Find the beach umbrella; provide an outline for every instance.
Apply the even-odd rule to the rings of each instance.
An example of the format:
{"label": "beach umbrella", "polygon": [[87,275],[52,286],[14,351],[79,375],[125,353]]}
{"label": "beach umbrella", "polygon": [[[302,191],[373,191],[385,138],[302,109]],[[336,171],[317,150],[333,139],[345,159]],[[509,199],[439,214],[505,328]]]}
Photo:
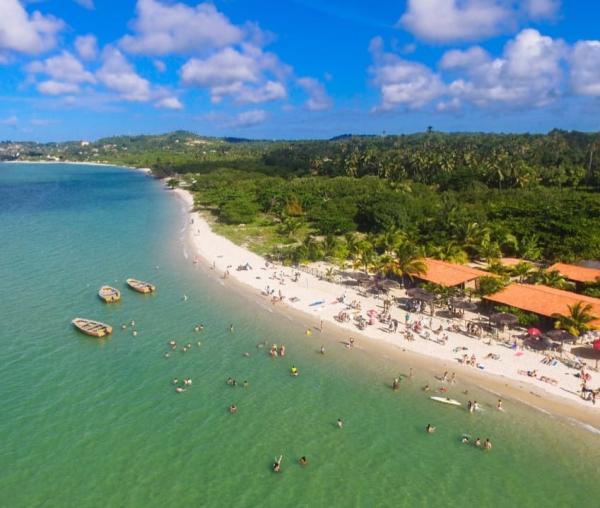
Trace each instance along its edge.
{"label": "beach umbrella", "polygon": [[555,341],[560,342],[576,342],[577,337],[573,335],[565,330],[561,329],[555,329],[547,332],[543,335]]}
{"label": "beach umbrella", "polygon": [[571,349],[571,353],[579,357],[589,359],[596,360],[596,369],[598,366],[598,362],[600,359],[600,347],[596,348],[595,344],[600,341],[595,341],[592,347],[587,347],[583,346]]}
{"label": "beach umbrella", "polygon": [[412,298],[426,302],[431,302],[436,299],[435,295],[424,289],[417,287],[407,290],[407,295]]}
{"label": "beach umbrella", "polygon": [[389,279],[385,279],[381,281],[380,280],[379,285],[380,287],[387,291],[394,289],[401,289],[402,285],[397,281]]}
{"label": "beach umbrella", "polygon": [[501,313],[496,313],[491,315],[489,319],[496,324],[502,326],[510,326],[518,323],[518,317],[512,314],[504,312],[499,312]]}
{"label": "beach umbrella", "polygon": [[542,333],[539,329],[534,327],[531,327],[527,329],[527,331],[528,335],[536,337],[542,334]]}
{"label": "beach umbrella", "polygon": [[593,350],[600,350],[600,339],[596,340],[592,343]]}
{"label": "beach umbrella", "polygon": [[457,309],[460,309],[468,311],[473,311],[477,309],[477,305],[476,303],[465,300],[453,299],[450,300],[450,304],[453,308]]}
{"label": "beach umbrella", "polygon": [[550,345],[541,340],[530,339],[526,341],[526,345],[535,350],[544,350],[549,349]]}

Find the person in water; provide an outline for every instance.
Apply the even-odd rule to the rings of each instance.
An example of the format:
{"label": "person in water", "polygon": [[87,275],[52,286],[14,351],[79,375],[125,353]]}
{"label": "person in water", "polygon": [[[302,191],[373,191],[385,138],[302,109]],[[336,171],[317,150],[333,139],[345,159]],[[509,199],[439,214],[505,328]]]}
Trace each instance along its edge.
{"label": "person in water", "polygon": [[237,406],[234,404],[232,404],[229,409],[229,411],[232,415],[233,414],[237,413]]}
{"label": "person in water", "polygon": [[474,444],[476,447],[480,447],[481,445],[481,441],[479,437],[477,437],[474,443]]}
{"label": "person in water", "polygon": [[497,410],[502,411],[504,410],[502,400],[500,399],[498,399],[497,406],[496,405]]}
{"label": "person in water", "polygon": [[430,389],[431,389],[429,384],[425,384],[427,385],[423,386],[422,390],[426,392],[430,391]]}
{"label": "person in water", "polygon": [[273,464],[272,468],[273,472],[278,473],[281,471],[281,465],[283,456],[282,455],[278,458],[276,458],[274,463]]}
{"label": "person in water", "polygon": [[399,390],[400,386],[400,381],[397,377],[393,379],[392,389],[395,391]]}
{"label": "person in water", "polygon": [[229,329],[230,332],[233,332],[234,330],[234,328],[233,324],[230,324]]}
{"label": "person in water", "polygon": [[306,457],[305,456],[301,456],[303,457],[300,457],[299,461],[298,461],[300,465],[304,466],[308,464],[308,461]]}
{"label": "person in water", "polygon": [[320,353],[323,354],[325,354],[326,350],[325,352],[325,347],[322,345],[320,349]]}
{"label": "person in water", "polygon": [[299,373],[298,369],[294,366],[292,366],[291,371],[291,375],[294,376],[298,376],[299,374]]}
{"label": "person in water", "polygon": [[483,447],[486,450],[491,450],[492,448],[492,444],[488,437],[485,441]]}
{"label": "person in water", "polygon": [[469,441],[469,437],[465,435],[465,436],[462,437],[461,442],[464,444],[468,444],[470,440]]}
{"label": "person in water", "polygon": [[426,429],[425,429],[427,433],[434,433],[436,431],[436,427],[431,425],[432,424],[427,424]]}
{"label": "person in water", "polygon": [[337,427],[340,429],[344,428],[343,427],[343,422],[341,418],[338,418],[337,423]]}

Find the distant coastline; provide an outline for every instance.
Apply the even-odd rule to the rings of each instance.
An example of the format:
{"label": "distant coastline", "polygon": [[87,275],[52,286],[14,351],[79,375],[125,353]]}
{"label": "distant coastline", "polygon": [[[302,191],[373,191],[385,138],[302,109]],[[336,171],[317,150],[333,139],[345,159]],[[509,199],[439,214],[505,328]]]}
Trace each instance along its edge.
{"label": "distant coastline", "polygon": [[13,164],[66,164],[79,165],[102,166],[122,168],[142,172],[148,175],[152,175],[152,169],[145,167],[127,166],[127,165],[99,162],[71,161],[67,160],[62,161],[46,160],[7,160],[5,161],[0,161],[0,163]]}

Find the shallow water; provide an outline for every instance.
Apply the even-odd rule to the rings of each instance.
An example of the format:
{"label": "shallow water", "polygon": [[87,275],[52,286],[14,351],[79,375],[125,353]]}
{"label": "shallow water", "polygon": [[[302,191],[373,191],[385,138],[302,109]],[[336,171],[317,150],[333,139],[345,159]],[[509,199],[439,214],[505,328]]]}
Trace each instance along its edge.
{"label": "shallow water", "polygon": [[[138,173],[117,168],[59,165],[0,165],[0,376],[0,505],[13,507],[188,506],[597,506],[600,493],[600,437],[580,427],[508,401],[505,414],[493,410],[495,396],[461,384],[453,395],[464,401],[460,391],[468,388],[487,410],[474,416],[461,409],[434,403],[419,389],[426,379],[405,380],[399,393],[392,392],[387,383],[399,372],[408,372],[408,366],[358,349],[349,352],[331,338],[304,334],[307,323],[272,313],[267,305],[234,290],[200,265],[193,265],[183,239],[186,220],[181,203],[162,189],[159,183]],[[112,323],[116,331],[110,339],[99,341],[76,333],[69,321],[79,315]],[[131,276],[152,281],[159,287],[156,295],[144,296],[125,289],[124,279]],[[102,283],[123,289],[122,303],[108,306],[95,294]],[[460,443],[461,434],[491,438],[495,447],[489,454]],[[256,343],[279,343],[286,340],[287,358],[274,361]],[[175,394],[172,378],[192,377],[194,385],[183,394]],[[165,359],[167,340],[194,344],[187,354],[178,349]],[[271,461],[283,453],[283,473],[270,473]],[[228,376],[249,381],[249,388],[227,386]],[[136,320],[137,337],[118,325]],[[423,427],[431,421],[439,430],[428,436]],[[295,460],[305,454],[311,463],[303,469]],[[302,371],[297,379],[288,375],[293,363]],[[234,402],[240,410],[233,416],[226,409]],[[204,323],[204,333],[194,333],[194,324]],[[327,355],[317,354],[322,341],[327,344]],[[346,422],[342,431],[334,425],[339,416]]]}

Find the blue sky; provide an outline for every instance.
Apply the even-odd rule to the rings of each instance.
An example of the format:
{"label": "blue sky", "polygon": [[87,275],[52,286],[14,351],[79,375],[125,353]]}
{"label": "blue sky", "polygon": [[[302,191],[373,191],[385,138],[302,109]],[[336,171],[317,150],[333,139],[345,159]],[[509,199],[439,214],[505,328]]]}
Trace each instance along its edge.
{"label": "blue sky", "polygon": [[600,3],[595,0],[403,0],[370,2],[355,0],[216,0],[212,3],[185,0],[0,0],[0,139],[37,140],[93,139],[112,134],[156,133],[185,128],[204,135],[262,138],[325,138],[344,133],[405,133],[421,131],[429,126],[446,131],[544,132],[556,128],[600,131],[600,29]]}

